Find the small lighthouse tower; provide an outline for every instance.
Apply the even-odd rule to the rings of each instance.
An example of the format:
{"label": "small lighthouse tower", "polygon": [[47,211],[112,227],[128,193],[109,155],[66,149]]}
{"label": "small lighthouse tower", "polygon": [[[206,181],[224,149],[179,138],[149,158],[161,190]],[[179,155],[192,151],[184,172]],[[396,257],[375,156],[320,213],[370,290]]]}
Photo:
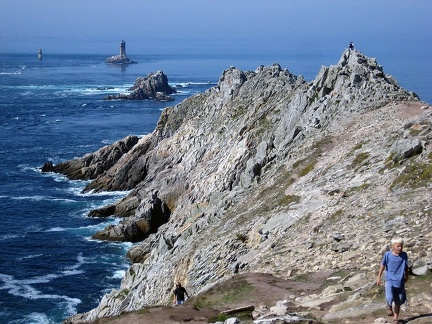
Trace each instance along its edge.
{"label": "small lighthouse tower", "polygon": [[122,57],[126,56],[126,43],[123,39],[120,44],[120,57]]}
{"label": "small lighthouse tower", "polygon": [[42,60],[42,49],[39,49],[38,54],[38,59],[41,60]]}
{"label": "small lighthouse tower", "polygon": [[134,64],[138,62],[134,61],[127,57],[126,52],[126,43],[123,39],[120,43],[120,51],[119,55],[116,55],[109,57],[105,60],[105,63],[122,64]]}

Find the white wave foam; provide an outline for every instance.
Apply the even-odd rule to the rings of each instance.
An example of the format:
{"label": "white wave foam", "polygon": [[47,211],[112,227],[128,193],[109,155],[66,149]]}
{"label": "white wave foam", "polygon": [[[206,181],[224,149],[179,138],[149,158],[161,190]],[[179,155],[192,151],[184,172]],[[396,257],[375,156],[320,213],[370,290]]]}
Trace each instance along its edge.
{"label": "white wave foam", "polygon": [[47,230],[45,231],[47,232],[62,232],[67,230],[67,228],[57,227],[53,227],[55,228],[51,228]]}
{"label": "white wave foam", "polygon": [[23,235],[15,234],[7,234],[3,235],[0,235],[0,241],[8,240],[9,239],[13,239],[21,237],[25,237]]}
{"label": "white wave foam", "polygon": [[[83,235],[86,235],[86,233],[90,233],[92,234],[97,231],[101,230],[110,225],[114,225],[118,223],[120,219],[114,218],[105,218],[109,221],[102,222],[101,223],[99,218],[98,218],[94,220],[98,223],[89,225],[77,227],[76,228],[70,227],[55,227],[47,229],[46,232],[63,232],[67,231],[82,232],[87,232]],[[84,217],[87,217],[88,211],[84,211],[83,214]]]}
{"label": "white wave foam", "polygon": [[76,306],[82,301],[79,299],[69,297],[65,295],[50,294],[46,294],[35,288],[31,285],[38,284],[43,284],[48,283],[57,278],[84,273],[84,271],[78,269],[85,261],[81,253],[77,257],[77,263],[60,272],[19,280],[10,275],[0,273],[0,280],[3,284],[0,285],[0,290],[6,290],[9,294],[26,299],[52,299],[59,300],[66,305],[65,306],[67,313],[72,314],[76,312]]}
{"label": "white wave foam", "polygon": [[19,75],[23,73],[19,70],[18,70],[14,72],[0,72],[0,75]]}
{"label": "white wave foam", "polygon": [[49,196],[19,196],[17,197],[11,197],[11,199],[16,200],[22,200],[41,201],[45,200],[56,201],[65,202],[69,203],[73,202],[72,203],[76,202],[76,200],[62,198],[58,198]]}
{"label": "white wave foam", "polygon": [[46,314],[42,313],[33,312],[25,316],[24,319],[26,324],[52,324],[53,322],[53,321],[49,319],[49,318]]}
{"label": "white wave foam", "polygon": [[183,82],[173,83],[172,86],[175,87],[185,88],[190,86],[197,85],[216,85],[217,83],[218,82],[213,82],[210,81],[206,82]]}
{"label": "white wave foam", "polygon": [[45,196],[21,196],[17,197],[11,197],[11,199],[16,200],[26,200],[39,201],[49,199]]}
{"label": "white wave foam", "polygon": [[27,164],[19,164],[18,167],[21,171],[30,171],[38,173],[40,173],[40,168],[34,167]]}
{"label": "white wave foam", "polygon": [[44,254],[32,254],[34,255],[29,255],[21,257],[22,258],[17,258],[18,261],[21,261],[26,259],[30,259],[37,258],[43,255]]}
{"label": "white wave foam", "polygon": [[111,277],[110,275],[108,278],[111,279],[123,279],[126,272],[125,270],[117,270],[116,272],[115,270]]}
{"label": "white wave foam", "polygon": [[60,96],[75,95],[81,95],[90,96],[116,93],[127,93],[131,91],[127,90],[133,85],[124,86],[124,87],[100,85],[99,86],[87,85],[71,87],[64,89],[59,89],[55,93]]}
{"label": "white wave foam", "polygon": [[62,272],[64,276],[71,276],[81,274],[85,272],[82,270],[66,270]]}
{"label": "white wave foam", "polygon": [[77,196],[86,197],[102,197],[106,196],[113,197],[118,199],[123,197],[127,195],[130,191],[110,191],[94,192],[92,189],[91,191],[83,193],[83,192],[78,193]]}

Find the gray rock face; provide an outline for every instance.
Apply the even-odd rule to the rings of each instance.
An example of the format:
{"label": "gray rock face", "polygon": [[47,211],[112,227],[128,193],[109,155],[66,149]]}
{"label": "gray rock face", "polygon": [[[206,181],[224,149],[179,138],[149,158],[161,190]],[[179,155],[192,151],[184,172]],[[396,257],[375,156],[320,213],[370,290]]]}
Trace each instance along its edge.
{"label": "gray rock face", "polygon": [[[96,233],[93,238],[102,240],[121,241],[138,242],[143,240],[151,233],[155,233],[160,226],[166,223],[169,219],[171,211],[167,207],[157,196],[157,193],[154,193],[151,199],[146,203],[140,205],[140,218],[129,217],[121,221],[119,225],[115,226],[109,226],[104,230]],[[98,215],[89,215],[92,216],[100,216]]]}
{"label": "gray rock face", "polygon": [[394,153],[393,160],[396,163],[404,160],[422,152],[423,148],[422,143],[417,139],[412,140],[406,139],[401,139],[401,140],[394,144],[391,150],[392,153]]}
{"label": "gray rock face", "polygon": [[160,101],[173,101],[174,99],[169,95],[177,91],[169,85],[168,81],[168,77],[161,71],[156,71],[158,72],[148,74],[148,76],[144,77],[137,78],[133,86],[128,90],[132,92],[127,94],[110,95],[106,96],[104,100],[143,100],[150,99]]}
{"label": "gray rock face", "polygon": [[[100,170],[85,191],[130,190],[129,195],[115,204],[94,212],[94,216],[116,215],[125,217],[119,225],[110,227],[96,234],[99,239],[140,241],[127,254],[133,264],[118,289],[104,296],[98,307],[88,313],[76,315],[71,321],[91,321],[103,316],[113,315],[150,305],[169,304],[171,296],[167,293],[175,281],[182,281],[191,293],[196,294],[207,286],[234,273],[250,272],[266,272],[281,276],[322,270],[367,271],[377,268],[392,235],[403,235],[408,242],[410,258],[430,261],[432,257],[432,240],[430,218],[432,214],[431,180],[411,180],[406,184],[399,181],[408,166],[427,171],[432,161],[426,150],[415,149],[396,163],[391,160],[393,147],[406,147],[397,143],[403,139],[425,146],[432,133],[432,114],[415,94],[399,87],[375,60],[357,51],[345,51],[337,65],[322,68],[316,78],[309,83],[276,64],[245,72],[232,67],[224,71],[217,86],[164,110],[154,131],[140,140],[111,166]],[[66,163],[71,174],[76,174],[82,166],[74,160]]]}

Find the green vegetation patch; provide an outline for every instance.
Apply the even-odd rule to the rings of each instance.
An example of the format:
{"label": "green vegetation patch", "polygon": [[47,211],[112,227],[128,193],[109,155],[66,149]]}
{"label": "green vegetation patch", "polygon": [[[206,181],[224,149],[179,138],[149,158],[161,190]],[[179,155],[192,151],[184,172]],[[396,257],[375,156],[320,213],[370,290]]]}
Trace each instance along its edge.
{"label": "green vegetation patch", "polygon": [[357,144],[353,147],[353,151],[360,149],[362,147],[364,143],[362,142],[361,142]]}
{"label": "green vegetation patch", "polygon": [[332,137],[327,136],[314,143],[311,154],[304,158],[296,161],[292,164],[293,171],[297,172],[298,176],[302,177],[305,176],[312,171],[317,163],[319,158],[324,151],[327,151],[327,146],[332,145]]}
{"label": "green vegetation patch", "polygon": [[370,187],[370,183],[363,183],[359,186],[350,188],[349,193],[350,194],[358,192],[360,192],[364,191]]}
{"label": "green vegetation patch", "polygon": [[315,152],[310,155],[293,163],[292,167],[295,172],[301,177],[306,175],[313,170],[317,162],[317,158],[322,153],[316,152]]}
{"label": "green vegetation patch", "polygon": [[329,222],[334,222],[339,220],[344,213],[344,210],[340,209],[338,210],[331,215],[327,220]]}
{"label": "green vegetation patch", "polygon": [[232,114],[231,117],[233,120],[237,119],[246,114],[247,110],[247,108],[240,105],[236,107],[232,110]]}
{"label": "green vegetation patch", "polygon": [[300,200],[300,196],[294,195],[285,195],[278,201],[278,205],[281,206],[287,206],[293,203],[298,203]]}
{"label": "green vegetation patch", "polygon": [[268,212],[279,206],[286,206],[294,202],[300,202],[300,196],[290,195],[286,195],[285,192],[286,188],[288,187],[295,181],[293,176],[283,166],[279,168],[276,177],[275,175],[276,182],[269,186],[265,188],[259,193],[259,197],[263,200],[260,209],[256,213]]}
{"label": "green vegetation patch", "polygon": [[369,158],[370,154],[367,152],[362,152],[357,155],[352,162],[351,165],[352,168],[355,169],[360,166],[363,162]]}
{"label": "green vegetation patch", "polygon": [[208,318],[208,322],[211,323],[220,322],[224,322],[231,317],[225,314],[219,313],[221,314],[219,314],[215,316],[211,316]]}
{"label": "green vegetation patch", "polygon": [[236,278],[215,286],[206,292],[195,297],[194,296],[192,302],[195,307],[202,308],[211,308],[222,307],[224,306],[229,307],[233,304],[240,302],[247,299],[250,295],[254,293],[254,287],[247,282],[244,278]]}
{"label": "green vegetation patch", "polygon": [[419,188],[427,185],[432,182],[432,163],[422,163],[418,162],[416,163],[412,163],[406,166],[399,175],[393,182],[390,187],[390,189],[394,189],[399,187],[403,187],[413,189]]}
{"label": "green vegetation patch", "polygon": [[126,289],[122,290],[119,294],[119,296],[123,298],[124,299],[127,297],[130,291],[129,289]]}
{"label": "green vegetation patch", "polygon": [[299,171],[299,176],[303,177],[304,176],[305,176],[314,169],[316,163],[317,163],[316,159],[315,161],[311,161],[308,165]]}

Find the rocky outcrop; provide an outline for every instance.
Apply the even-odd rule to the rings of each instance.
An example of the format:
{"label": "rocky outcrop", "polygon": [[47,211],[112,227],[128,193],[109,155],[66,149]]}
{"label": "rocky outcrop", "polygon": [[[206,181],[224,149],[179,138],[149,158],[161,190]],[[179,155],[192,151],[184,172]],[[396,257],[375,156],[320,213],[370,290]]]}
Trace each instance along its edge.
{"label": "rocky outcrop", "polygon": [[126,100],[143,100],[150,99],[160,101],[172,101],[175,99],[170,96],[170,94],[176,93],[176,90],[169,85],[168,78],[162,71],[158,71],[154,73],[149,73],[148,76],[144,77],[137,78],[133,86],[129,89],[130,93],[125,94],[109,95],[105,97],[105,100],[117,100],[121,99]]}
{"label": "rocky outcrop", "polygon": [[81,158],[77,158],[73,160],[55,165],[50,162],[45,163],[41,170],[43,172],[52,172],[64,174],[69,178],[75,180],[90,180],[95,178],[109,169],[113,166],[130,150],[138,143],[138,137],[134,136],[127,136],[127,137],[110,145],[104,147],[97,151],[98,152],[88,154]]}
{"label": "rocky outcrop", "polygon": [[128,196],[114,204],[98,211],[94,216],[120,215],[126,218],[118,225],[112,226],[96,234],[99,239],[144,241],[133,246],[127,255],[133,262],[118,289],[104,296],[96,309],[73,317],[72,321],[90,321],[100,317],[138,309],[144,306],[169,303],[172,283],[180,279],[194,295],[211,284],[234,274],[249,272],[264,272],[286,277],[322,270],[333,272],[370,272],[377,267],[392,235],[404,235],[410,259],[430,265],[432,258],[431,220],[432,215],[431,176],[432,156],[428,145],[432,137],[432,112],[428,105],[420,102],[416,95],[398,86],[396,82],[377,62],[358,51],[345,51],[337,65],[322,68],[314,80],[309,82],[276,64],[245,72],[232,67],[223,72],[217,86],[164,110],[154,131],[140,140],[108,169],[103,170],[87,187],[85,191],[130,190]]}
{"label": "rocky outcrop", "polygon": [[[96,233],[93,238],[102,240],[121,241],[138,242],[144,240],[150,233],[156,233],[160,226],[168,222],[171,212],[167,206],[159,199],[156,191],[150,200],[145,203],[141,203],[140,206],[139,218],[134,218],[130,217],[121,221],[118,225],[108,227],[104,230]],[[95,217],[101,215],[89,214]],[[116,213],[114,209],[112,213]]]}
{"label": "rocky outcrop", "polygon": [[137,62],[131,59],[124,54],[122,55],[116,55],[109,57],[105,60],[105,63],[112,64],[120,64],[118,65],[127,64],[137,64]]}

